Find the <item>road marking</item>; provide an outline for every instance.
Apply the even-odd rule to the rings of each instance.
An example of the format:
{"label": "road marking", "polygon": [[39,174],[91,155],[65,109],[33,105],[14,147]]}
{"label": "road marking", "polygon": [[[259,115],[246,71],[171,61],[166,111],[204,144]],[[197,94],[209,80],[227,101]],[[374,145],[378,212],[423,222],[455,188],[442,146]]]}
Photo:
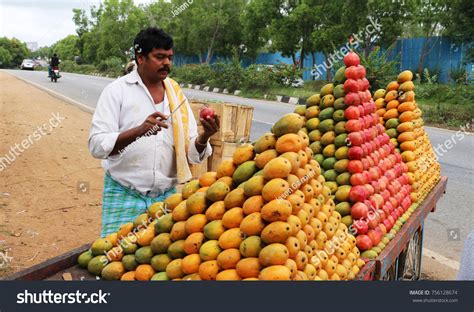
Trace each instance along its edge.
{"label": "road marking", "polygon": [[[250,98],[241,96],[237,96],[232,94],[216,93],[209,91],[199,90],[186,88],[182,87],[183,91],[186,90],[199,93],[199,92],[206,93],[212,95],[212,94],[216,95],[220,95],[228,97],[237,97],[235,98],[257,101],[265,102],[264,103],[260,103],[258,104],[265,105],[272,105],[285,106],[294,108],[297,106],[295,105],[277,101],[258,98]],[[242,105],[251,106],[255,108],[255,106],[251,104],[240,104],[238,105]],[[195,99],[201,100],[205,100],[207,99],[197,98]],[[239,104],[234,102],[232,103]]]}
{"label": "road marking", "polygon": [[269,124],[267,125],[272,125],[272,127],[274,123],[272,123],[256,119],[251,119],[254,121],[260,123]]}
{"label": "road marking", "polygon": [[106,80],[110,82],[111,82],[116,79],[119,79],[117,78],[111,77],[99,76],[89,75],[74,73],[67,72],[68,75],[73,75],[83,79],[89,79],[91,78],[99,80]]}
{"label": "road marking", "polygon": [[457,261],[447,258],[444,256],[440,254],[426,248],[423,248],[422,253],[423,255],[428,257],[436,261],[441,264],[446,266],[454,270],[458,271],[460,267],[460,263]]}
{"label": "road marking", "polygon": [[67,102],[70,104],[74,105],[87,112],[93,114],[95,109],[88,106],[75,100],[61,94],[31,81],[21,77],[15,75],[15,77],[38,88],[44,91],[57,98]]}

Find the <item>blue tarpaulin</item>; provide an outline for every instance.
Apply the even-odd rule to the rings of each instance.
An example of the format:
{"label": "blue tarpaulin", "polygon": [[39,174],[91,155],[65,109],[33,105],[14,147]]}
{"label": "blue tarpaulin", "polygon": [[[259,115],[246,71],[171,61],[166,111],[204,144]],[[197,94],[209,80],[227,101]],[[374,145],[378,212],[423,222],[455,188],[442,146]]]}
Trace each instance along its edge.
{"label": "blue tarpaulin", "polygon": [[[428,48],[423,67],[440,73],[439,81],[443,83],[449,82],[449,70],[464,66],[469,75],[473,71],[472,64],[465,62],[464,56],[467,50],[473,43],[456,44],[446,37],[432,37],[430,38],[414,38],[400,39],[396,43],[391,57],[398,55],[400,58],[400,64],[399,71],[408,70],[417,71],[418,66],[424,43],[428,40]],[[315,53],[315,64],[313,64],[311,55],[306,55],[303,64],[305,69],[303,77],[304,80],[323,80],[326,78],[325,61],[324,53]],[[285,57],[278,53],[260,53],[254,62],[245,58],[241,64],[246,67],[253,63],[258,64],[276,65],[280,63],[293,64],[291,57]],[[174,62],[177,66],[194,63],[199,63],[199,58],[196,56],[188,56],[176,55]],[[219,56],[213,56],[211,64],[219,60]],[[295,56],[299,59],[299,53]],[[314,69],[319,67],[319,71]]]}

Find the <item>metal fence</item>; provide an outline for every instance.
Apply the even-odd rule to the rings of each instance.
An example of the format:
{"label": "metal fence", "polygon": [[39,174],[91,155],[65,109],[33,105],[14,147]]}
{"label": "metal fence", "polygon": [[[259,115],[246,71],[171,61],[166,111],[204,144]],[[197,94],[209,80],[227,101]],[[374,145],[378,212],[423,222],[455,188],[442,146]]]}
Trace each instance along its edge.
{"label": "metal fence", "polygon": [[[400,59],[399,71],[408,69],[413,71],[417,71],[418,65],[423,48],[424,43],[428,40],[428,47],[426,56],[424,62],[423,68],[427,68],[432,72],[439,74],[439,81],[443,83],[449,82],[449,70],[465,66],[468,75],[472,76],[473,72],[473,63],[465,63],[465,56],[467,49],[473,45],[474,43],[455,44],[450,38],[442,37],[434,37],[424,38],[410,38],[397,40],[391,57],[398,55]],[[321,73],[320,77],[316,77],[310,73],[316,66],[324,64],[325,60],[325,55],[319,52],[315,54],[315,61],[314,65],[311,55],[306,55],[302,66],[306,69],[303,76],[303,80],[318,80],[325,79],[326,75],[326,70],[321,66],[319,67]],[[246,59],[242,60],[242,65],[246,67],[253,63],[258,64],[276,65],[281,62],[288,64],[293,64],[291,57],[285,57],[278,53],[260,53],[254,61]],[[189,56],[177,55],[174,62],[178,66],[200,62],[198,56]],[[219,60],[219,56],[214,56],[211,63],[215,62]],[[295,57],[299,58],[299,54]]]}

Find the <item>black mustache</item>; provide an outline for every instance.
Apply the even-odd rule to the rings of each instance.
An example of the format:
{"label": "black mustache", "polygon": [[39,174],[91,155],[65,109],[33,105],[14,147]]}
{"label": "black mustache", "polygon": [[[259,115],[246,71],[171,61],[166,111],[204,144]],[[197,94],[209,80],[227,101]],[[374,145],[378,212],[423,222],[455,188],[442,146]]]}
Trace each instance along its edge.
{"label": "black mustache", "polygon": [[164,67],[158,71],[161,71],[159,72],[165,71],[170,72],[170,68],[168,67]]}

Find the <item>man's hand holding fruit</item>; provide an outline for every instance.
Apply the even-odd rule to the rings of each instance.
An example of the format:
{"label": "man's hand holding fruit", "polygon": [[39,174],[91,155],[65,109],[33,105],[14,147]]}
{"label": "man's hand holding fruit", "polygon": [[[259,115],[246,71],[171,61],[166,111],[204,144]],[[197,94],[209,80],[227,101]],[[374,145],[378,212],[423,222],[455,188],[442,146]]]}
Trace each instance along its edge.
{"label": "man's hand holding fruit", "polygon": [[197,145],[205,146],[209,138],[219,130],[219,121],[218,117],[213,109],[208,107],[204,107],[204,108],[200,110],[200,114],[199,115],[200,121],[203,126],[204,130],[199,136],[196,141]]}

